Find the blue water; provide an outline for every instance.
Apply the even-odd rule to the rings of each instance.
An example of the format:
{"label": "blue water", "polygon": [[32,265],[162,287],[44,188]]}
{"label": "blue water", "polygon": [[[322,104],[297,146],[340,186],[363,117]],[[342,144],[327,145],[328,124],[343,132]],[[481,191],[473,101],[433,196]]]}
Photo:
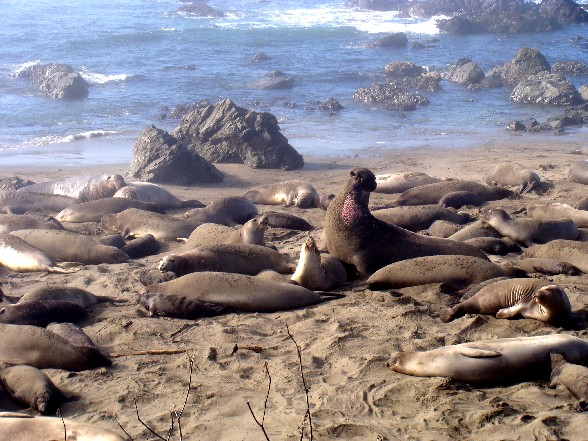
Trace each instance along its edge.
{"label": "blue water", "polygon": [[[444,80],[440,93],[420,92],[430,99],[430,105],[405,114],[379,109],[352,100],[353,91],[383,80],[383,66],[392,61],[410,61],[438,70],[468,55],[485,70],[512,59],[521,47],[537,47],[550,62],[576,60],[588,63],[588,48],[570,41],[576,35],[588,38],[587,26],[570,26],[553,33],[510,36],[498,35],[455,37],[439,34],[432,20],[397,18],[395,13],[379,13],[346,8],[343,1],[210,0],[210,5],[228,14],[223,18],[196,18],[176,12],[182,3],[170,0],[86,0],[80,1],[0,0],[1,23],[0,32],[0,161],[7,163],[15,156],[32,159],[42,153],[46,158],[66,161],[77,158],[94,163],[111,163],[129,160],[136,135],[150,124],[171,131],[179,121],[161,118],[165,107],[207,99],[213,103],[228,97],[242,107],[274,113],[290,143],[303,154],[349,154],[362,150],[424,146],[462,146],[506,135],[507,122],[532,116],[541,121],[564,110],[510,103],[506,88],[473,92]],[[61,101],[42,96],[25,80],[15,78],[14,73],[30,63],[69,63],[92,83],[89,97],[80,101]],[[293,89],[268,91],[254,88],[250,84],[277,68],[296,79]],[[365,46],[386,33],[406,31],[410,43],[405,49],[382,49]],[[337,115],[329,115],[316,106],[330,97],[336,98],[346,108]],[[250,65],[249,60],[259,50],[271,57],[269,61]],[[588,84],[588,78],[571,77],[575,85]],[[412,49],[411,42],[427,43],[426,49]],[[567,136],[586,136],[586,130],[572,131]],[[181,68],[187,65],[195,66],[194,71]]]}

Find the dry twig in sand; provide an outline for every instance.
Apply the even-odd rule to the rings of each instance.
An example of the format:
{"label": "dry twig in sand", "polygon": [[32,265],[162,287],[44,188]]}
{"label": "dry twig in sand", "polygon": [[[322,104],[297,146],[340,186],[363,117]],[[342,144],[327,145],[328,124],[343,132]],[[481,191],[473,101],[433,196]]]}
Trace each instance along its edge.
{"label": "dry twig in sand", "polygon": [[309,440],[312,441],[313,439],[313,435],[312,420],[310,408],[309,397],[309,389],[306,383],[303,368],[302,360],[301,351],[300,347],[290,332],[288,325],[286,325],[287,332],[289,337],[294,343],[296,347],[299,361],[300,372],[304,390],[305,393],[307,409],[302,423],[300,440],[302,441],[304,435],[304,431],[307,417],[308,418],[309,430]]}
{"label": "dry twig in sand", "polygon": [[263,409],[263,413],[261,423],[257,418],[254,413],[248,400],[247,405],[252,416],[256,423],[261,429],[267,441],[271,441],[270,440],[264,426],[264,422],[266,414],[267,407],[271,386],[271,375],[270,375],[267,362],[265,362],[264,367],[267,377],[268,375],[269,382]]}

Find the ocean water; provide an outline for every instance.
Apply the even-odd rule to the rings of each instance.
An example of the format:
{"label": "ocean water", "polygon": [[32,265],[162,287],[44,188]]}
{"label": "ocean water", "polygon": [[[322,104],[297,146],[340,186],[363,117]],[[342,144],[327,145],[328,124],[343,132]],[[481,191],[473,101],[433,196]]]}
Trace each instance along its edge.
{"label": "ocean water", "polygon": [[[383,66],[392,61],[411,61],[438,71],[464,57],[471,57],[486,71],[513,58],[521,47],[538,48],[550,62],[578,60],[588,63],[588,26],[569,26],[555,33],[456,37],[438,33],[434,19],[401,18],[394,12],[375,12],[346,8],[343,1],[279,0],[210,0],[209,5],[226,13],[225,17],[195,17],[177,11],[184,3],[171,0],[0,0],[3,24],[0,28],[0,162],[7,164],[39,161],[64,165],[121,163],[130,160],[133,142],[143,129],[152,124],[171,131],[179,121],[163,117],[176,105],[209,99],[211,103],[230,97],[238,106],[274,113],[291,145],[304,155],[368,154],[379,150],[420,146],[467,146],[510,135],[505,128],[509,121],[533,116],[539,120],[562,113],[563,109],[510,103],[507,89],[491,89],[474,92],[443,80],[441,92],[419,92],[428,97],[431,103],[412,112],[394,112],[353,101],[353,91],[383,80]],[[27,80],[15,78],[15,73],[32,63],[55,63],[72,64],[91,84],[89,97],[78,102],[50,99],[37,92]],[[296,80],[293,88],[285,90],[259,90],[251,85],[272,70],[281,70]],[[370,48],[368,44],[387,33],[406,31],[410,45],[401,49]],[[333,116],[318,109],[318,104],[333,96],[346,108]],[[271,58],[261,63],[249,63],[250,58],[261,50]],[[586,130],[570,130],[565,136],[586,138]],[[588,84],[588,77],[569,77],[575,85]],[[412,42],[423,42],[425,49],[413,49]],[[574,43],[574,36],[584,36],[583,44]]]}

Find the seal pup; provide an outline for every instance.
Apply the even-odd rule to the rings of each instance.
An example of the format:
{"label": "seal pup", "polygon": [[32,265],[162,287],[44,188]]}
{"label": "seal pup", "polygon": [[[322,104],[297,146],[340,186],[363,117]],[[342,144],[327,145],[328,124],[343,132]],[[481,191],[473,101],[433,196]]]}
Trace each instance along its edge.
{"label": "seal pup", "polygon": [[[34,367],[25,365],[18,365],[5,368],[0,371],[0,382],[4,388],[14,400],[21,402],[43,414],[54,414],[57,410],[67,399],[46,374]],[[2,421],[0,418],[0,425]]]}
{"label": "seal pup", "polygon": [[62,231],[63,227],[60,222],[53,217],[49,216],[5,214],[0,214],[0,233],[10,233],[10,232],[22,229],[58,229]]}
{"label": "seal pup", "polygon": [[89,308],[101,302],[125,302],[122,300],[108,296],[97,296],[83,289],[65,285],[56,284],[37,287],[23,295],[18,302],[20,304],[30,302],[61,301],[74,303],[85,309]]}
{"label": "seal pup", "polygon": [[129,183],[118,190],[113,196],[115,198],[126,198],[156,205],[165,209],[184,208],[201,208],[205,205],[196,200],[181,200],[164,188],[156,184],[145,182],[136,181]]}
{"label": "seal pup", "polygon": [[78,270],[74,268],[64,268],[60,267],[45,253],[41,250],[31,245],[27,242],[9,233],[0,233],[0,264],[15,272],[32,272],[71,273]]}
{"label": "seal pup", "polygon": [[289,213],[271,211],[261,213],[260,218],[266,223],[268,227],[290,229],[292,230],[307,231],[314,229],[314,228],[309,222],[302,218]]}
{"label": "seal pup", "polygon": [[370,289],[402,288],[406,287],[436,283],[440,283],[452,289],[460,289],[493,278],[506,276],[515,277],[525,277],[527,273],[516,267],[498,265],[487,260],[471,256],[455,255],[434,255],[413,258],[400,261],[390,264],[376,271],[368,278],[366,282]]}
{"label": "seal pup", "polygon": [[555,352],[560,353],[572,363],[588,364],[588,341],[577,337],[561,334],[540,335],[542,336],[506,338],[479,341],[454,345],[450,345],[427,351],[401,353],[393,357],[387,365],[394,371],[408,375],[430,377],[447,377],[473,384],[502,384],[548,378],[550,370],[550,353]]}
{"label": "seal pup", "polygon": [[[27,441],[36,440],[51,441],[55,440],[72,441],[125,441],[125,438],[109,430],[104,429],[92,424],[83,423],[67,418],[40,416],[31,417],[30,415],[10,413],[9,415],[0,415],[0,439],[14,441]],[[64,426],[67,433],[67,439],[64,439]]]}
{"label": "seal pup", "polygon": [[72,371],[79,371],[112,365],[110,358],[94,347],[73,345],[63,338],[43,328],[26,325],[0,324],[0,333],[3,337],[0,341],[0,363],[6,363],[11,365],[24,364],[36,367],[40,369],[60,369]]}
{"label": "seal pup", "polygon": [[184,218],[194,221],[198,221],[202,223],[215,223],[230,226],[241,225],[259,214],[258,210],[254,203],[245,197],[234,196],[220,198],[215,200],[207,206],[203,208],[195,208],[186,212]]}
{"label": "seal pup", "polygon": [[185,242],[188,246],[192,247],[222,244],[251,244],[265,246],[265,241],[264,236],[267,229],[267,223],[264,217],[260,216],[247,221],[241,228],[235,228],[213,223],[205,223],[199,226],[192,232],[188,238],[179,238],[178,240]]}
{"label": "seal pup", "polygon": [[466,213],[458,213],[452,210],[436,205],[420,205],[418,206],[403,206],[376,210],[372,210],[372,214],[378,219],[390,224],[415,232],[429,228],[434,221],[439,220],[443,220],[453,222],[459,224],[464,224],[470,221],[470,216]]}
{"label": "seal pup", "polygon": [[484,176],[484,180],[488,186],[500,186],[504,187],[511,186],[519,186],[518,193],[523,194],[532,191],[542,191],[542,184],[539,176],[536,172],[517,163],[505,162],[496,165],[493,170]]}
{"label": "seal pup", "polygon": [[315,291],[327,291],[340,287],[347,279],[347,273],[342,263],[337,259],[327,254],[321,255],[312,236],[309,236],[306,241],[302,244],[299,260],[295,271],[291,278],[291,280],[306,288]]}
{"label": "seal pup", "polygon": [[121,175],[116,174],[110,175],[106,174],[98,176],[78,176],[72,177],[30,185],[20,188],[17,192],[28,192],[54,194],[68,196],[76,198],[83,202],[97,199],[113,197],[117,190],[126,185],[124,179]]}
{"label": "seal pup", "polygon": [[377,270],[391,263],[420,256],[444,254],[472,256],[487,260],[485,254],[476,248],[458,241],[424,236],[417,234],[380,220],[373,216],[368,207],[370,194],[376,187],[375,175],[369,170],[364,168],[353,168],[350,173],[350,179],[329,206],[325,218],[325,234],[328,251],[331,255],[345,263],[355,266],[361,277],[365,278]]}
{"label": "seal pup", "polygon": [[86,318],[87,314],[86,310],[77,303],[59,300],[51,300],[47,301],[31,301],[3,306],[0,310],[0,323],[7,323],[21,325],[27,325],[44,327],[53,322],[76,322]]}
{"label": "seal pup", "polygon": [[292,180],[269,185],[259,186],[252,189],[242,195],[256,204],[277,205],[290,206],[294,205],[300,208],[311,208],[319,206],[320,196],[312,185],[307,182],[299,180]]}
{"label": "seal pup", "polygon": [[159,213],[165,213],[165,211],[161,206],[146,202],[139,201],[132,199],[110,197],[94,200],[73,205],[63,210],[57,214],[56,219],[62,222],[78,223],[87,222],[99,222],[104,215],[109,214],[116,214],[130,208],[134,208]]}
{"label": "seal pup", "polygon": [[424,205],[437,204],[441,198],[450,193],[458,191],[466,191],[478,195],[483,201],[489,201],[507,198],[513,195],[513,192],[505,188],[499,187],[490,187],[476,182],[470,181],[450,180],[452,181],[443,181],[412,188],[400,194],[395,203],[397,205]]}
{"label": "seal pup", "polygon": [[551,366],[552,369],[549,388],[555,388],[560,385],[564,387],[572,396],[578,400],[577,405],[578,410],[583,412],[588,411],[588,368],[584,366],[567,362],[563,355],[555,352],[550,354]]}
{"label": "seal pup", "polygon": [[567,204],[561,203],[549,203],[551,204],[531,205],[527,206],[527,216],[531,218],[544,220],[567,219],[573,220],[579,228],[588,228],[588,211],[575,208]]}
{"label": "seal pup", "polygon": [[567,176],[570,181],[582,184],[588,184],[588,160],[583,160],[574,162],[570,165],[567,171]]}
{"label": "seal pup", "polygon": [[523,278],[514,278],[494,282],[484,287],[471,297],[453,307],[441,312],[439,316],[442,321],[446,323],[467,314],[475,314],[494,315],[498,318],[512,318],[519,315],[525,318],[532,318],[546,323],[558,324],[570,318],[571,306],[567,295],[562,288],[547,281],[539,279]]}
{"label": "seal pup", "polygon": [[178,237],[188,237],[197,226],[201,225],[201,222],[192,220],[180,219],[169,215],[165,215],[132,208],[117,214],[108,214],[102,217],[100,222],[102,227],[108,230],[120,233],[125,239],[132,238],[138,238],[150,234],[157,240],[162,241],[176,241]]}
{"label": "seal pup", "polygon": [[128,256],[117,248],[104,245],[92,237],[64,230],[29,229],[15,231],[9,234],[20,238],[47,254],[50,258],[63,261],[72,262],[77,262],[90,265],[94,264],[109,263],[114,264],[128,261]]}
{"label": "seal pup", "polygon": [[35,193],[31,192],[7,191],[0,191],[0,213],[13,214],[23,214],[30,211],[51,212],[59,212],[68,207],[80,202],[80,199],[62,195]]}
{"label": "seal pup", "polygon": [[[224,311],[258,312],[264,313],[289,310],[311,306],[326,301],[342,297],[341,295],[315,292],[300,286],[287,283],[280,283],[241,274],[213,272],[200,272],[189,274],[167,282],[147,286],[143,292],[139,295],[138,300],[143,306],[148,305],[151,315],[183,314],[181,307],[188,302],[193,302],[190,310],[197,310],[201,307],[209,311],[219,310]],[[153,298],[152,294],[160,294],[155,297],[156,301],[148,302],[149,297]]]}
{"label": "seal pup", "polygon": [[377,186],[375,191],[373,192],[390,194],[397,193],[401,193],[407,190],[415,187],[442,181],[443,179],[434,177],[422,172],[398,172],[400,173],[380,174],[375,176]]}
{"label": "seal pup", "polygon": [[517,242],[523,244],[528,247],[537,244],[541,244],[558,239],[575,240],[579,234],[577,225],[573,220],[567,219],[545,220],[532,219],[527,218],[519,219],[511,218],[503,209],[492,209],[481,212],[480,217],[482,221],[491,226],[503,236],[508,237]]}
{"label": "seal pup", "polygon": [[178,276],[201,271],[211,271],[226,272],[255,275],[264,270],[270,269],[280,273],[291,274],[293,267],[288,256],[264,246],[245,244],[216,244],[218,245],[202,246],[180,254],[169,254],[160,261],[158,268],[161,272],[173,272]]}
{"label": "seal pup", "polygon": [[524,257],[529,257],[548,258],[567,262],[576,267],[584,273],[588,273],[588,243],[561,239],[563,240],[555,240],[542,245],[535,245],[525,250],[523,254]]}
{"label": "seal pup", "polygon": [[127,255],[132,259],[136,259],[156,254],[159,250],[160,246],[159,242],[151,234],[147,234],[139,238],[131,240],[124,245],[120,250]]}

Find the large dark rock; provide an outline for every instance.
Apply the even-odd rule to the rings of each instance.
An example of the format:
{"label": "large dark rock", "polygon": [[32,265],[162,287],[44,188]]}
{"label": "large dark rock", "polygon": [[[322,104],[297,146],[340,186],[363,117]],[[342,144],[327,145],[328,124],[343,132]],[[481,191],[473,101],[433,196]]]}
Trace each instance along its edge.
{"label": "large dark rock", "polygon": [[380,38],[369,44],[370,47],[387,48],[402,48],[406,47],[408,43],[408,39],[405,33],[400,32],[398,33],[394,33]]}
{"label": "large dark rock", "polygon": [[471,85],[480,83],[485,78],[485,74],[476,62],[468,58],[462,58],[457,61],[457,63],[449,68],[445,78],[450,81],[465,85]]}
{"label": "large dark rock", "polygon": [[415,77],[421,75],[427,71],[421,66],[416,65],[414,62],[404,61],[395,61],[387,64],[384,68],[386,75],[397,78],[406,77]]}
{"label": "large dark rock", "polygon": [[529,76],[526,80],[519,82],[512,92],[510,98],[515,102],[531,104],[564,105],[568,106],[578,104],[582,102],[580,95],[574,85],[565,79],[562,75],[548,72],[541,72],[537,74]]}
{"label": "large dark rock", "polygon": [[205,159],[189,149],[166,131],[151,126],[142,132],[136,142],[133,149],[133,155],[127,176],[149,182],[165,183],[179,185],[188,185],[205,182],[217,182],[223,180],[223,174]]}
{"label": "large dark rock", "polygon": [[294,87],[294,79],[281,71],[277,70],[270,72],[264,76],[264,78],[253,83],[253,86],[256,88],[268,90],[277,89],[288,89]]}
{"label": "large dark rock", "polygon": [[392,83],[400,87],[407,89],[413,89],[429,91],[438,91],[440,88],[441,75],[436,72],[430,72],[421,66],[417,66],[413,62],[401,61],[396,61],[386,65],[384,69],[385,74],[389,78],[388,83]]}
{"label": "large dark rock", "polygon": [[550,18],[563,25],[570,24],[584,23],[588,22],[588,12],[581,7],[575,2],[571,0],[543,0],[539,6],[539,13],[545,17]]}
{"label": "large dark rock", "polygon": [[304,165],[303,157],[289,144],[287,139],[280,131],[277,120],[272,114],[265,112],[260,113],[236,106],[230,99],[226,99],[215,105],[211,105],[190,113],[183,118],[172,134],[180,141],[211,162],[222,163],[242,163],[253,168],[279,168],[289,170],[300,168]]}
{"label": "large dark rock", "polygon": [[384,83],[374,83],[371,87],[358,89],[353,95],[353,99],[367,103],[374,103],[382,106],[390,110],[401,111],[409,111],[416,110],[418,105],[426,105],[429,103],[428,99],[417,93],[411,92],[392,81]]}
{"label": "large dark rock", "polygon": [[52,98],[67,99],[82,99],[88,96],[89,92],[89,83],[77,72],[69,65],[65,64],[36,64],[29,67],[18,72],[17,77],[30,79],[40,91]]}
{"label": "large dark rock", "polygon": [[572,76],[588,76],[588,65],[582,62],[578,61],[569,61],[565,62],[558,62],[554,63],[551,67],[551,72],[558,73],[563,75]]}
{"label": "large dark rock", "polygon": [[534,75],[545,71],[549,72],[551,70],[551,66],[542,54],[537,49],[527,48],[521,48],[513,59],[503,66],[501,71],[504,82],[508,87],[513,88],[522,80],[527,79],[530,75]]}

